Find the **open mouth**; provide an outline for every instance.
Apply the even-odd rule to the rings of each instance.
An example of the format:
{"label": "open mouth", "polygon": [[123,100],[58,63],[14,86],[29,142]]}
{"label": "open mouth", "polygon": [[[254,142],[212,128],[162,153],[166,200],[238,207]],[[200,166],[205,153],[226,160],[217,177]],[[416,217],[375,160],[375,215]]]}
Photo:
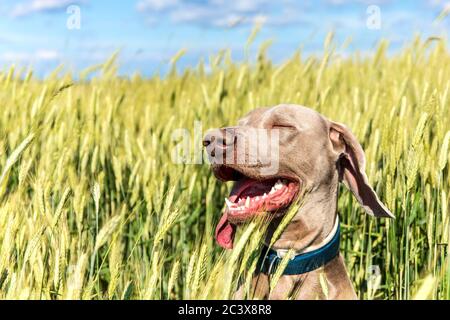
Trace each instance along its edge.
{"label": "open mouth", "polygon": [[229,167],[221,166],[215,170],[216,176],[225,181],[235,180],[236,181],[229,197],[224,199],[226,206],[222,217],[216,229],[216,240],[223,248],[232,248],[236,225],[247,221],[258,214],[269,213],[273,215],[283,214],[294,201],[298,193],[300,186],[298,182],[292,179],[284,177],[274,177],[267,179],[256,179],[246,176],[240,172]]}
{"label": "open mouth", "polygon": [[235,223],[245,222],[250,218],[259,213],[268,212],[277,212],[288,207],[293,201],[298,190],[298,184],[287,179],[281,178],[276,178],[259,181],[244,177],[235,183],[229,198],[225,198],[227,212],[229,221]]}

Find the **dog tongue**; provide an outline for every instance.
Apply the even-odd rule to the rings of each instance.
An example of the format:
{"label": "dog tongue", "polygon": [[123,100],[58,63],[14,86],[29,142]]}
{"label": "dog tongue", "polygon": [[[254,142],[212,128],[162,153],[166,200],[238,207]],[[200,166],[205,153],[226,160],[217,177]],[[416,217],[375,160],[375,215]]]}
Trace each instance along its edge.
{"label": "dog tongue", "polygon": [[[233,249],[233,243],[237,226],[228,220],[228,208],[225,208],[224,212],[216,228],[215,233],[215,237],[218,244],[222,247],[226,249]],[[237,196],[233,190],[229,198],[233,202],[237,200]]]}
{"label": "dog tongue", "polygon": [[222,247],[226,249],[232,249],[233,247],[233,242],[235,234],[236,229],[236,225],[228,221],[228,213],[226,209],[225,212],[221,218],[216,228],[215,233],[215,237],[218,244]]}

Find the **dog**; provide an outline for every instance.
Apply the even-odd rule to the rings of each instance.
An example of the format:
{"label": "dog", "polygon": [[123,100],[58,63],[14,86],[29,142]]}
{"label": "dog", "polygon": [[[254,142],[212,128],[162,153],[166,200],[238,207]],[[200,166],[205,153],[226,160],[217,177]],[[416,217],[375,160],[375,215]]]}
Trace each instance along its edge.
{"label": "dog", "polygon": [[[235,181],[223,214],[216,228],[215,235],[218,244],[227,249],[232,249],[234,236],[237,226],[258,214],[271,214],[271,219],[264,241],[267,246],[283,216],[305,189],[309,191],[300,208],[270,249],[261,255],[258,272],[252,280],[252,289],[256,297],[262,299],[358,299],[339,251],[339,220],[337,210],[338,188],[340,182],[344,183],[367,213],[374,217],[395,217],[380,200],[368,181],[365,171],[365,154],[357,139],[345,125],[330,120],[314,110],[299,105],[283,104],[272,107],[263,107],[255,109],[239,120],[238,125],[209,131],[203,140],[215,176],[222,181]],[[250,154],[250,150],[259,150],[268,145],[267,139],[257,139],[255,132],[265,132],[269,135],[277,133],[277,144],[270,147],[277,152],[277,171],[264,170],[267,165],[267,154]],[[277,264],[289,249],[295,250],[295,256],[290,261],[275,287],[269,290],[270,277],[273,263]],[[238,299],[243,297],[242,286],[235,295]]]}

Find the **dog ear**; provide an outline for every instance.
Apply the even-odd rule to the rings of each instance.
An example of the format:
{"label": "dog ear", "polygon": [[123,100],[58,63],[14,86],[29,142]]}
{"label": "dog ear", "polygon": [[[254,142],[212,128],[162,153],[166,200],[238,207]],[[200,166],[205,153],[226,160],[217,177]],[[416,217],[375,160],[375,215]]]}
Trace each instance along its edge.
{"label": "dog ear", "polygon": [[345,125],[331,121],[329,136],[334,149],[340,156],[337,164],[341,180],[351,191],[355,197],[367,213],[373,216],[380,217],[385,217],[396,218],[389,210],[379,199],[377,195],[369,183],[365,171],[365,157],[363,149],[355,137]]}

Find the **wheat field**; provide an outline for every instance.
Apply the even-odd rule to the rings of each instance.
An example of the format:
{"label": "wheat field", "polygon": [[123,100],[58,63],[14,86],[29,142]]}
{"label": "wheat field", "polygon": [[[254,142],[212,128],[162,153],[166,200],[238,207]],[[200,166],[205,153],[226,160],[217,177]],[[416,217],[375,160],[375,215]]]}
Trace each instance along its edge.
{"label": "wheat field", "polygon": [[201,121],[203,130],[232,124],[252,108],[288,102],[312,107],[333,120],[347,124],[357,136],[366,152],[368,177],[381,198],[396,216],[395,220],[376,219],[366,215],[346,189],[342,188],[338,206],[341,219],[341,251],[345,258],[350,276],[360,299],[450,299],[449,227],[450,55],[445,42],[439,39],[414,40],[396,53],[388,54],[388,43],[382,40],[371,55],[343,56],[331,36],[325,40],[322,56],[304,56],[298,51],[281,64],[274,64],[267,56],[265,43],[260,49],[256,60],[233,61],[227,49],[194,67],[178,72],[175,66],[183,51],[172,59],[172,69],[167,75],[144,78],[138,75],[127,78],[117,76],[117,67],[114,56],[104,64],[87,69],[78,76],[57,70],[42,81],[28,70],[11,67],[0,74],[0,299],[229,299],[240,281],[247,283],[254,268],[266,221],[253,221],[240,231],[235,249],[226,253],[214,243],[213,232],[231,185],[218,182],[211,173],[208,164],[177,164],[172,162],[171,154],[177,142],[172,135],[177,128],[186,128],[191,135],[193,151],[201,142],[194,131],[195,121]]}

